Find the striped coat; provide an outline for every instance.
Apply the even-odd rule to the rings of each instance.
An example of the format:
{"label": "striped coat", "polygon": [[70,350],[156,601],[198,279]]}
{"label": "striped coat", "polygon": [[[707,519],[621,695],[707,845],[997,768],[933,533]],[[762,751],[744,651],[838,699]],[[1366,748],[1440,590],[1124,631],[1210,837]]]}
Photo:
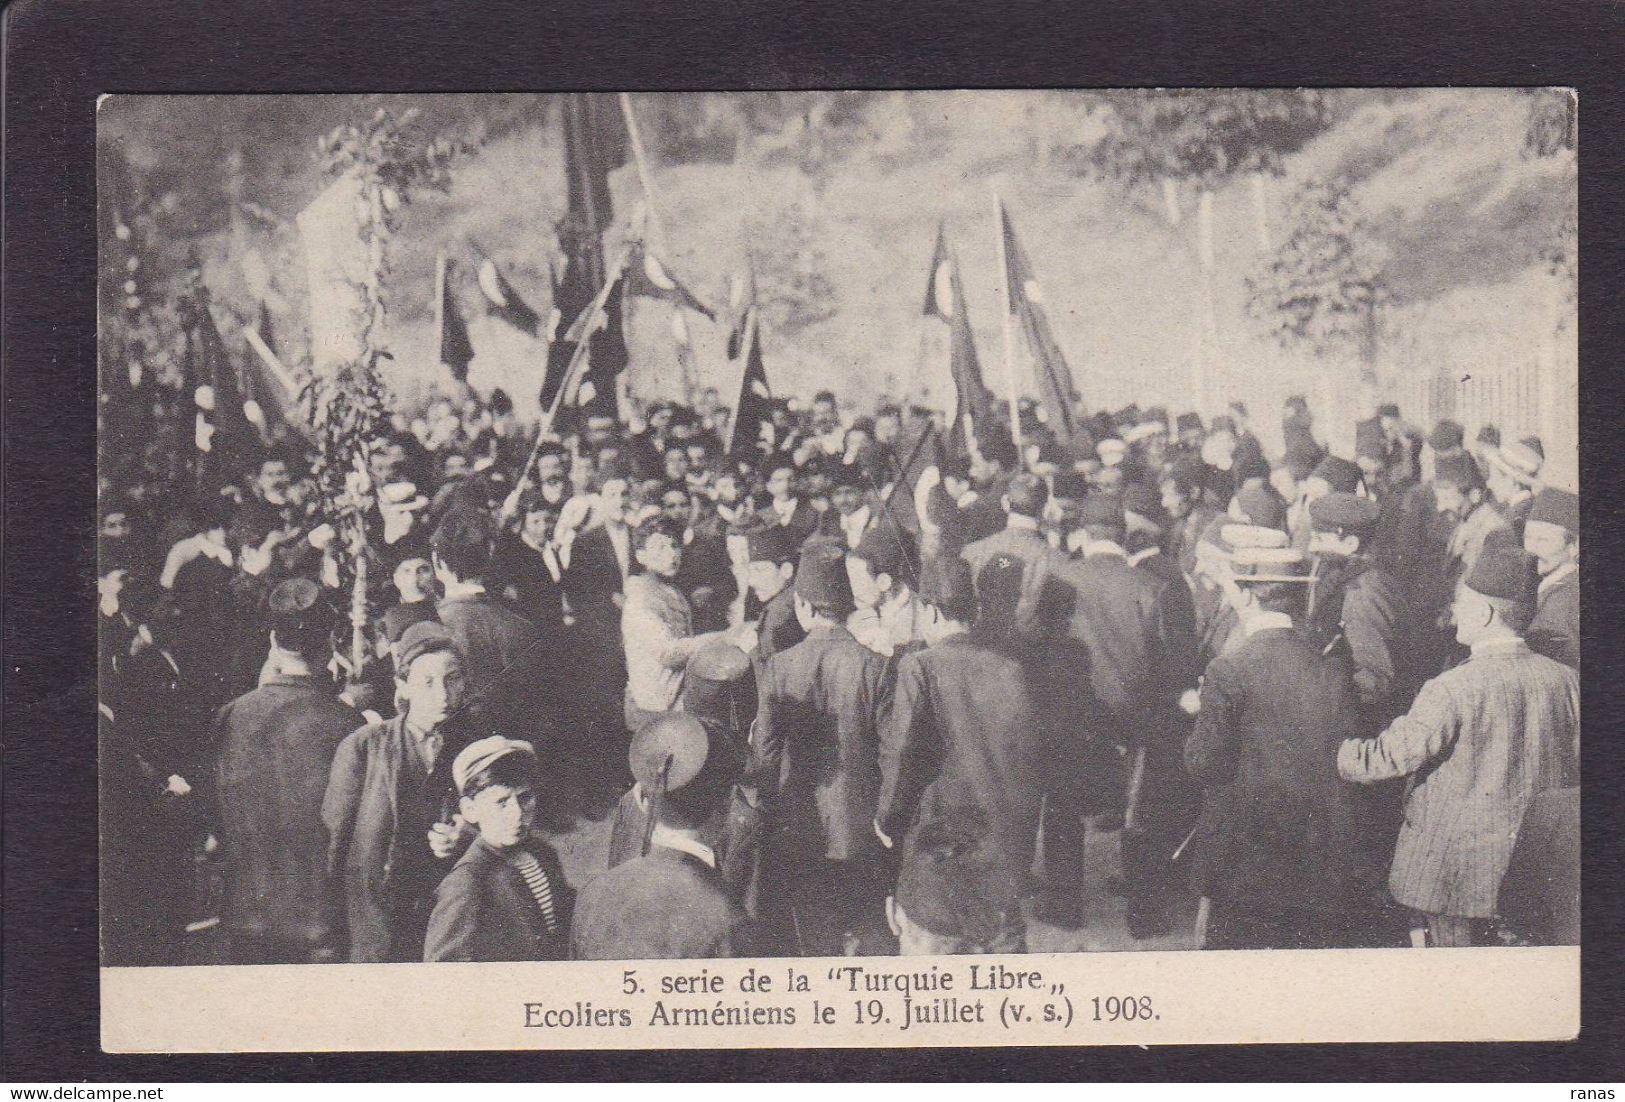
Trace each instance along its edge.
{"label": "striped coat", "polygon": [[1531,651],[1521,640],[1482,645],[1467,661],[1426,683],[1410,710],[1376,738],[1345,741],[1338,755],[1339,770],[1346,779],[1369,783],[1407,775],[1413,776],[1389,880],[1396,901],[1423,913],[1482,919],[1495,916],[1497,896],[1526,810],[1538,792],[1577,783],[1579,685],[1576,671]]}

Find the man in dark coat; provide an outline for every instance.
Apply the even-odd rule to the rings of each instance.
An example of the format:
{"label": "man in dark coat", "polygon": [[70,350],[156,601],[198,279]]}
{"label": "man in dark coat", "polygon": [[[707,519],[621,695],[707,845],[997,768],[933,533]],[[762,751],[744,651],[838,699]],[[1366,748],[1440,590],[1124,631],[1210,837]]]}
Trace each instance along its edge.
{"label": "man in dark coat", "polygon": [[403,702],[402,714],[391,720],[365,726],[344,738],[335,754],[320,812],[329,837],[327,871],[347,928],[350,962],[421,961],[434,892],[450,867],[449,858],[468,840],[450,811],[453,792],[450,765],[463,742],[450,719],[460,706],[465,690],[461,662],[448,631],[436,622],[414,624],[402,637],[397,658],[397,694]]}
{"label": "man in dark coat", "polygon": [[1408,606],[1400,583],[1367,552],[1380,520],[1380,508],[1372,499],[1335,491],[1312,502],[1309,507],[1312,529],[1310,548],[1314,580],[1310,590],[1305,626],[1322,646],[1345,645],[1351,657],[1360,704],[1367,713],[1369,732],[1375,734],[1404,708],[1419,683],[1405,649],[1410,636]]}
{"label": "man in dark coat", "polygon": [[971,474],[971,460],[960,457],[944,461],[941,471],[942,497],[933,499],[943,514],[939,519],[941,555],[958,555],[967,545],[995,534],[1004,526],[1005,517],[997,501],[988,497],[986,491],[975,487]]}
{"label": "man in dark coat", "polygon": [[[1020,564],[1012,556],[997,556],[975,583],[962,560],[937,560],[922,578],[922,596],[937,615],[928,647],[906,654],[898,665],[895,695],[882,731],[880,758],[882,780],[876,822],[883,841],[895,846],[915,825],[973,810],[985,819],[995,859],[1019,890],[1033,863],[1043,794],[1054,776],[1073,778],[1079,785],[1092,783],[1091,769],[1077,746],[1089,722],[1071,678],[1077,672],[1048,661],[1049,648],[1024,648],[1011,630],[1021,589]],[[1020,941],[1019,914],[1011,930]]]}
{"label": "man in dark coat", "polygon": [[532,493],[519,507],[520,528],[517,533],[504,533],[499,546],[497,568],[505,593],[519,612],[533,623],[544,638],[559,639],[564,627],[564,566],[554,536],[560,513],[559,508],[543,499],[539,493]]}
{"label": "man in dark coat", "polygon": [[1245,640],[1208,666],[1196,726],[1184,752],[1187,768],[1206,788],[1203,810],[1190,844],[1196,887],[1211,904],[1204,945],[1208,948],[1320,948],[1346,945],[1360,925],[1359,907],[1366,877],[1361,874],[1358,813],[1352,787],[1337,777],[1337,749],[1353,727],[1352,688],[1347,662],[1339,655],[1324,656],[1294,621],[1303,609],[1309,565],[1301,550],[1243,546],[1234,551],[1234,575],[1225,592],[1238,611]]}
{"label": "man in dark coat", "polygon": [[1580,613],[1579,534],[1579,500],[1577,494],[1549,487],[1542,489],[1536,497],[1525,525],[1523,541],[1525,550],[1535,556],[1541,577],[1537,592],[1537,608],[1525,636],[1532,650],[1578,669],[1580,661],[1579,617]]}
{"label": "man in dark coat", "polygon": [[803,550],[794,585],[798,617],[809,634],[801,643],[768,659],[759,672],[759,705],[752,738],[754,759],[751,774],[761,808],[771,825],[764,849],[763,897],[776,907],[782,949],[796,955],[844,955],[853,941],[874,949],[886,940],[882,910],[886,890],[873,823],[880,781],[877,726],[888,662],[859,643],[842,624],[854,607],[842,546],[816,540]]}
{"label": "man in dark coat", "polygon": [[[1075,536],[1081,537],[1081,556],[1064,564],[1059,576],[1068,585],[1073,601],[1068,635],[1086,652],[1092,693],[1102,707],[1101,724],[1092,736],[1107,748],[1121,755],[1114,775],[1143,786],[1146,760],[1153,746],[1162,757],[1172,736],[1176,703],[1183,686],[1163,646],[1168,635],[1163,584],[1127,562],[1126,517],[1120,497],[1096,493],[1085,499],[1075,518]],[[1085,824],[1060,803],[1046,820],[1046,864],[1065,883],[1081,875],[1067,866],[1081,866]],[[1125,868],[1125,882],[1130,888],[1130,923],[1136,934],[1150,935],[1160,926],[1147,878]],[[1131,795],[1137,807],[1139,796],[1121,786],[1114,793],[1113,807],[1126,813]]]}
{"label": "man in dark coat", "polygon": [[575,959],[609,960],[720,958],[751,955],[756,947],[752,924],[744,910],[730,897],[717,867],[719,858],[706,839],[724,811],[739,763],[719,733],[694,716],[672,713],[649,722],[633,740],[628,762],[640,789],[647,794],[652,817],[643,854],[618,865],[587,884],[577,898],[571,935],[571,954]]}
{"label": "man in dark coat", "polygon": [[521,735],[536,744],[544,744],[558,724],[557,702],[542,700],[542,688],[557,684],[555,679],[544,675],[538,628],[486,589],[486,578],[492,574],[492,558],[498,533],[488,513],[459,509],[447,514],[432,538],[432,566],[445,591],[436,608],[459,656],[469,692],[481,696],[470,710],[469,722],[483,734],[498,733]]}
{"label": "man in dark coat", "polygon": [[746,565],[745,579],[751,594],[762,606],[757,628],[758,642],[753,656],[761,662],[803,641],[806,633],[796,616],[792,580],[801,542],[793,530],[777,525],[758,528],[744,536]]}
{"label": "man in dark coat", "polygon": [[282,581],[269,595],[270,653],[267,673],[259,687],[225,705],[217,715],[219,834],[225,857],[225,899],[222,917],[233,963],[303,963],[332,957],[337,932],[331,928],[326,875],[326,837],[319,818],[327,777],[337,745],[363,722],[358,712],[341,702],[322,669],[329,654],[330,614],[325,616],[318,585],[307,578]]}
{"label": "man in dark coat", "polygon": [[1065,553],[1050,545],[1040,531],[1040,519],[1049,500],[1049,488],[1037,475],[1021,474],[1012,479],[1001,501],[1006,517],[1005,529],[966,545],[960,555],[970,566],[974,577],[996,555],[1010,555],[1022,564],[1023,593],[1019,619],[1024,630],[1046,633],[1057,626],[1057,620],[1065,615],[1063,587],[1056,584],[1056,574],[1066,559]]}

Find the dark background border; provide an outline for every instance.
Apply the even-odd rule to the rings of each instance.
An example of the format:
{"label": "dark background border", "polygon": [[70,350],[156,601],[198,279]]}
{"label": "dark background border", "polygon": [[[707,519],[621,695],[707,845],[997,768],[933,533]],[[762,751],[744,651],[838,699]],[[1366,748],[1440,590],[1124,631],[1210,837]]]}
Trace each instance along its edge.
{"label": "dark background border", "polygon": [[[1625,55],[1625,7],[1597,0],[1277,0],[935,3],[823,0],[770,4],[717,0],[468,3],[457,0],[22,0],[4,12],[4,581],[4,1078],[12,1082],[80,1080],[936,1079],[1619,1080],[1620,907],[1621,769],[1615,726],[1621,689],[1614,639],[1619,490],[1612,463],[1622,387],[1620,372],[1625,107],[1617,75]],[[1181,1048],[224,1056],[106,1056],[98,1050],[93,580],[95,283],[94,114],[99,92],[366,91],[859,87],[1568,85],[1580,89],[1582,473],[1585,501],[1586,900],[1582,1038],[1577,1044],[1195,1047]]]}

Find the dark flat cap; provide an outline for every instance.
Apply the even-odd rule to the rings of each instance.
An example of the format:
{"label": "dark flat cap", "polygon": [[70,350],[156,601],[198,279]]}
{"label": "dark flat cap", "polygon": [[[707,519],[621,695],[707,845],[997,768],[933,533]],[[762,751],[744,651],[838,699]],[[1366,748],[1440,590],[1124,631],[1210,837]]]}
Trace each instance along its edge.
{"label": "dark flat cap", "polygon": [[1538,571],[1535,557],[1516,547],[1487,546],[1480,554],[1466,580],[1467,587],[1484,596],[1533,605],[1538,583]]}
{"label": "dark flat cap", "polygon": [[415,660],[427,654],[443,651],[456,651],[455,643],[448,630],[439,621],[427,620],[413,624],[405,630],[399,641],[396,667],[398,674],[404,678]]}
{"label": "dark flat cap", "polygon": [[427,600],[394,605],[384,611],[383,624],[386,637],[391,644],[400,642],[405,632],[415,624],[438,619],[434,602]]}
{"label": "dark flat cap", "polygon": [[1314,529],[1318,531],[1363,533],[1368,531],[1377,523],[1381,509],[1375,501],[1355,494],[1336,491],[1311,501],[1309,511]]}

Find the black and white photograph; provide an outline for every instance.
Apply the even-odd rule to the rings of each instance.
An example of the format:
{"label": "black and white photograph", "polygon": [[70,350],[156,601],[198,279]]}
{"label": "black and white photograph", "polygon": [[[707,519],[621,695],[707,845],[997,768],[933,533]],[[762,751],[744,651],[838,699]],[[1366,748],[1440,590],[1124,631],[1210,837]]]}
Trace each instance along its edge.
{"label": "black and white photograph", "polygon": [[1212,89],[106,96],[97,107],[100,948],[107,969],[486,962],[669,961],[794,958],[822,977],[947,958],[1240,950],[1507,950],[1580,944],[1580,553],[1576,95],[1561,88]]}

